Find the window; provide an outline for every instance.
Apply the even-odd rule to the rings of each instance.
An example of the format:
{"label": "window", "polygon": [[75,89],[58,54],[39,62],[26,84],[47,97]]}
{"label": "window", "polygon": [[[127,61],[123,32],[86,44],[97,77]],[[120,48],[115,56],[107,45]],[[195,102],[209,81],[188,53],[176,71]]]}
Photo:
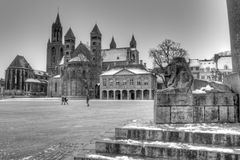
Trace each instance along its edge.
{"label": "window", "polygon": [[208,72],[210,72],[210,67],[207,67],[206,70]]}
{"label": "window", "polygon": [[113,80],[111,79],[109,79],[109,86],[113,86]]}
{"label": "window", "polygon": [[119,84],[120,86],[120,83],[118,79],[116,82],[117,87]]}
{"label": "window", "polygon": [[117,57],[117,60],[119,60],[119,57]]}
{"label": "window", "polygon": [[103,86],[106,86],[107,80],[105,79],[103,79]]}
{"label": "window", "polygon": [[55,92],[57,92],[57,83],[55,83]]}
{"label": "window", "polygon": [[69,45],[66,45],[66,48],[69,48]]}
{"label": "window", "polygon": [[127,85],[127,80],[123,80],[123,85]]}
{"label": "window", "polygon": [[199,67],[196,67],[197,72],[199,69]]}
{"label": "window", "polygon": [[137,85],[141,85],[141,80],[139,78],[137,81]]}
{"label": "window", "polygon": [[148,85],[148,81],[146,81],[148,80],[144,81],[144,85]]}
{"label": "window", "polygon": [[201,76],[201,79],[205,79],[205,76]]}
{"label": "window", "polygon": [[130,85],[134,85],[133,79],[130,79]]}
{"label": "window", "polygon": [[96,45],[96,42],[93,42],[92,45]]}

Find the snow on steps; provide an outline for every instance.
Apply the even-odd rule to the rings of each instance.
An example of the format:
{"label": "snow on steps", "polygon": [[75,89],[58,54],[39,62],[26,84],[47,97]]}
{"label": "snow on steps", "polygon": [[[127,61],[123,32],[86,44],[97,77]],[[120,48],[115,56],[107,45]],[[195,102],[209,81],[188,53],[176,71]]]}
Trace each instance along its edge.
{"label": "snow on steps", "polygon": [[89,154],[91,155],[79,156],[74,158],[74,160],[154,160],[154,159],[145,157],[141,157],[133,156],[135,157],[125,156],[114,155],[110,154],[112,155],[106,154]]}
{"label": "snow on steps", "polygon": [[115,138],[118,139],[128,139],[144,141],[156,141],[171,142],[175,142],[193,144],[213,145],[224,146],[228,147],[231,146],[239,146],[240,148],[240,131],[239,133],[235,133],[229,134],[231,133],[215,132],[205,132],[194,130],[196,131],[191,131],[185,130],[187,131],[167,130],[162,130],[155,128],[150,129],[144,128],[146,129],[136,128],[116,128],[115,131]]}
{"label": "snow on steps", "polygon": [[122,155],[139,156],[153,158],[171,158],[172,160],[179,159],[184,159],[199,160],[203,159],[206,160],[219,159],[223,160],[240,159],[240,148],[227,147],[223,147],[204,145],[193,145],[184,143],[164,142],[157,141],[153,142],[146,141],[124,140],[104,139],[96,142],[96,153],[102,153]]}

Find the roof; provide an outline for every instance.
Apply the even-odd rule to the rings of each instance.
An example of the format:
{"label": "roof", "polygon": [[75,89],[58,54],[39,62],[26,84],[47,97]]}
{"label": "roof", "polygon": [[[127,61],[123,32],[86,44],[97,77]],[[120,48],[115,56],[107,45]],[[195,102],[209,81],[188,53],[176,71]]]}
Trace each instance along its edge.
{"label": "roof", "polygon": [[110,49],[116,48],[116,44],[113,36],[110,44]]}
{"label": "roof", "polygon": [[102,53],[103,62],[107,62],[120,61],[125,61],[127,60],[127,56],[128,50],[130,48],[113,48],[115,49],[110,49],[102,50],[102,51],[101,55]]}
{"label": "roof", "polygon": [[59,14],[58,12],[56,19],[55,24],[57,24],[61,25]]}
{"label": "roof", "polygon": [[59,64],[60,65],[64,65],[64,61],[65,55],[64,55],[61,60]]}
{"label": "roof", "polygon": [[196,67],[200,66],[200,63],[198,59],[190,59],[190,65],[188,66],[192,67]]}
{"label": "roof", "polygon": [[138,68],[114,68],[112,69],[111,69],[101,74],[101,76],[114,75],[118,75],[116,74],[122,75],[137,74],[135,75],[144,74],[150,74],[152,73],[144,69]]}
{"label": "roof", "polygon": [[9,67],[18,68],[23,68],[32,69],[32,68],[23,56],[17,55],[10,65],[9,66]]}
{"label": "roof", "polygon": [[80,54],[82,54],[88,59],[92,58],[91,57],[91,53],[92,54],[90,50],[88,49],[86,45],[81,42],[80,43],[77,47],[72,54],[73,57],[75,57],[79,55]]}
{"label": "roof", "polygon": [[74,38],[75,40],[75,37],[71,28],[71,26],[67,32],[64,37],[67,38]]}
{"label": "roof", "polygon": [[89,61],[83,54],[79,54],[79,55],[75,57],[68,61],[71,62],[88,62]]}
{"label": "roof", "polygon": [[60,78],[62,76],[59,75],[57,75],[52,78]]}
{"label": "roof", "polygon": [[92,33],[96,34],[100,34],[101,36],[101,33],[99,29],[97,24],[96,23],[92,31],[91,30],[91,35]]}
{"label": "roof", "polygon": [[48,75],[48,73],[44,71],[36,70],[34,70],[34,74],[37,75],[42,75],[40,76],[47,75]]}
{"label": "roof", "polygon": [[40,80],[31,78],[29,78],[25,80],[25,82],[36,83],[41,83]]}

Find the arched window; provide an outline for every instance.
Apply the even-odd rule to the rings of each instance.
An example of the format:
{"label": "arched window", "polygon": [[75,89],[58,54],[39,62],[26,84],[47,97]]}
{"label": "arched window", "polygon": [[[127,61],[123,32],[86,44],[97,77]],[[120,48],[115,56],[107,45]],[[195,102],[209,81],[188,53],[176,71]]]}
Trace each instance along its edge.
{"label": "arched window", "polygon": [[60,51],[60,61],[62,59],[63,55],[63,48],[61,48]]}
{"label": "arched window", "polygon": [[84,69],[82,73],[84,80],[86,77],[86,71]]}
{"label": "arched window", "polygon": [[224,69],[227,70],[228,68],[228,66],[226,65],[224,65]]}

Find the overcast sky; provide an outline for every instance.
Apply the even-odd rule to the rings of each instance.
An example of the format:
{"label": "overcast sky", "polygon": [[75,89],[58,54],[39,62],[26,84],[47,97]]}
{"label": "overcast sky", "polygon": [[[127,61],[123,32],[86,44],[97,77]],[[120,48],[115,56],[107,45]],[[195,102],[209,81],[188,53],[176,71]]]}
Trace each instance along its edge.
{"label": "overcast sky", "polygon": [[103,36],[102,41],[102,48],[108,48],[112,35],[114,37],[118,47],[125,47],[129,45],[132,34],[134,34],[137,42],[137,47],[140,53],[140,57],[150,67],[152,62],[149,58],[148,50],[155,47],[160,43],[167,38],[181,43],[182,47],[187,50],[191,58],[203,59],[212,57],[214,53],[230,50],[229,34],[227,13],[227,9],[225,0],[0,0],[0,78],[4,78],[5,71],[17,54],[23,55],[34,69],[41,70],[46,70],[46,53],[47,41],[50,36],[52,23],[54,22],[59,8],[60,19],[63,26],[63,34],[65,34],[68,28],[71,27],[76,37],[76,46],[81,41],[85,43],[89,42],[89,34],[96,22]]}

